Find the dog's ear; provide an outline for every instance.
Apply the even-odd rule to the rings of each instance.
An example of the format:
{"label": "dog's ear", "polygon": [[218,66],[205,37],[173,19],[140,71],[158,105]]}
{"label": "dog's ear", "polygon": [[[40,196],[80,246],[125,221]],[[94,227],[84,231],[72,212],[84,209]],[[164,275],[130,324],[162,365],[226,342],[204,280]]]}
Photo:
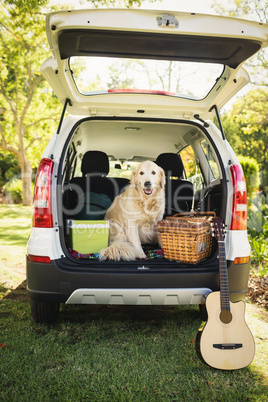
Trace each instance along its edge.
{"label": "dog's ear", "polygon": [[164,170],[161,168],[160,169],[160,185],[163,189],[165,188],[165,184],[166,182]]}

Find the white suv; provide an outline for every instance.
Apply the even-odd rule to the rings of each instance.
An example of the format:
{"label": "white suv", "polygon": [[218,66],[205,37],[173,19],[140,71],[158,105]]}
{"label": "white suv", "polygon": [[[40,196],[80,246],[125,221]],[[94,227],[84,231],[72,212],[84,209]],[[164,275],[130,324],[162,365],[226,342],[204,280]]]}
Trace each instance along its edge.
{"label": "white suv", "polygon": [[217,248],[204,260],[196,264],[189,264],[164,258],[154,245],[149,245],[148,258],[131,261],[99,261],[97,253],[82,252],[74,248],[71,234],[73,222],[102,222],[114,198],[128,185],[131,172],[142,160],[156,161],[166,173],[166,216],[192,210],[204,212],[211,211],[223,219],[226,226],[226,254],[231,302],[241,300],[246,296],[250,264],[250,248],[247,236],[247,201],[244,175],[236,156],[225,138],[218,111],[233,95],[249,82],[249,77],[241,64],[266,45],[268,32],[267,25],[254,22],[214,16],[188,13],[117,9],[56,11],[47,16],[47,34],[52,56],[43,63],[41,71],[62,103],[63,110],[58,129],[45,150],[36,178],[31,235],[27,247],[27,278],[33,317],[36,322],[52,322],[57,318],[60,303],[156,305],[201,304],[204,295],[219,289],[219,266]]}

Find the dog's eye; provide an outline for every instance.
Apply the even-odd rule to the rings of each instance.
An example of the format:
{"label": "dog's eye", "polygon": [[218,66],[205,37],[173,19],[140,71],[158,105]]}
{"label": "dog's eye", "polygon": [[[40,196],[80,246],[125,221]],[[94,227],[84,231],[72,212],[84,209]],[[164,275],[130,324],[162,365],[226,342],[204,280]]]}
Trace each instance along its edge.
{"label": "dog's eye", "polygon": [[152,171],[152,175],[155,175],[157,173],[154,171]]}
{"label": "dog's eye", "polygon": [[145,173],[142,171],[140,171],[139,174],[142,175]]}

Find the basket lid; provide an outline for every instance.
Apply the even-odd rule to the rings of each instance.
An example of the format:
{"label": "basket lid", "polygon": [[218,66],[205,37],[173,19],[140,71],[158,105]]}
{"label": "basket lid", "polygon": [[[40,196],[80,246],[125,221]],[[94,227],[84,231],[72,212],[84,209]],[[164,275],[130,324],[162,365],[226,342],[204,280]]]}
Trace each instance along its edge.
{"label": "basket lid", "polygon": [[160,232],[170,231],[172,232],[176,231],[181,232],[189,232],[198,234],[206,232],[211,231],[211,225],[209,221],[201,218],[193,218],[189,216],[190,217],[182,217],[184,218],[176,217],[170,217],[163,220],[158,221],[157,226],[157,230]]}

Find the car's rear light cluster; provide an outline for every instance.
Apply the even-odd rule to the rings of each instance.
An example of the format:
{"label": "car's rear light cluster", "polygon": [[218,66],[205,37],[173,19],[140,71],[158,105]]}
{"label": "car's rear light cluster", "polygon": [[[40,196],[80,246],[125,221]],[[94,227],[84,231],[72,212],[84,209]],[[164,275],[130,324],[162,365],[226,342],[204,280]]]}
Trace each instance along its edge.
{"label": "car's rear light cluster", "polygon": [[40,256],[28,254],[28,259],[30,262],[47,263],[51,263],[51,261],[50,257],[46,256]]}
{"label": "car's rear light cluster", "polygon": [[134,89],[122,89],[118,88],[120,89],[108,89],[108,93],[129,93],[144,94],[163,95],[170,96],[174,96],[177,95],[173,92],[166,91],[160,90]]}
{"label": "car's rear light cluster", "polygon": [[231,225],[230,230],[247,230],[247,197],[246,184],[243,171],[241,165],[232,165],[230,168],[232,177],[233,191],[233,199],[232,212]]}
{"label": "car's rear light cluster", "polygon": [[33,204],[33,227],[46,228],[53,228],[52,203],[52,175],[54,164],[54,162],[50,159],[45,158],[41,160],[38,171],[35,184],[35,188]]}

